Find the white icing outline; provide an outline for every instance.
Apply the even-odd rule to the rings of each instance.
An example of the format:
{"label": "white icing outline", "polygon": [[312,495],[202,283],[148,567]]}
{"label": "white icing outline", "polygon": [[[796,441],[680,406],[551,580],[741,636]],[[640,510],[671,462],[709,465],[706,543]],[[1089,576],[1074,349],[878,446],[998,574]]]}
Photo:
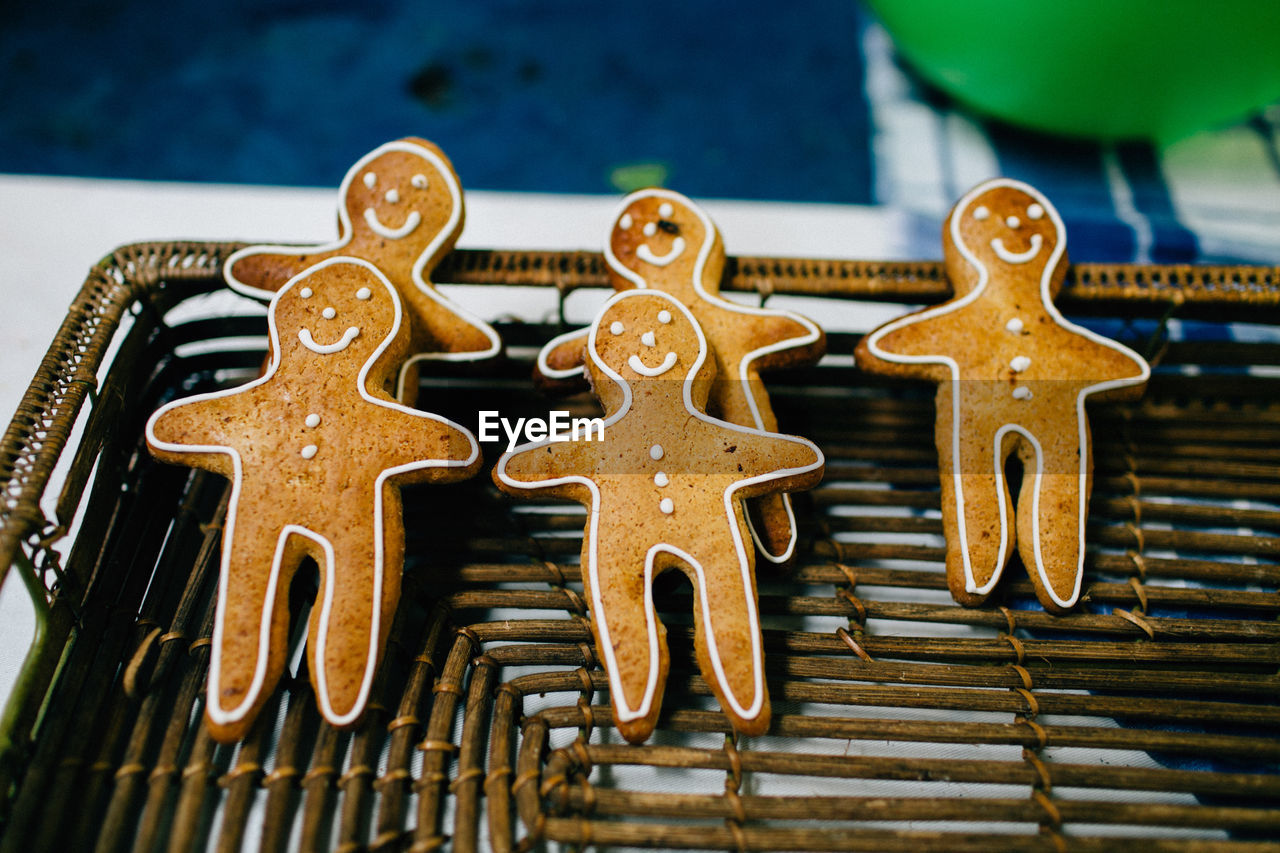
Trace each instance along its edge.
{"label": "white icing outline", "polygon": [[641,244],[636,248],[636,256],[641,260],[655,266],[664,267],[669,265],[684,253],[686,246],[686,242],[683,237],[677,236],[673,241],[668,251],[662,255],[656,255],[647,243]]}
{"label": "white icing outline", "polygon": [[1019,265],[1027,263],[1035,257],[1041,250],[1043,243],[1040,233],[1031,234],[1029,248],[1021,253],[1013,252],[1005,248],[1002,238],[996,237],[990,241],[991,248],[1001,260],[1010,265]]}
{"label": "white icing outline", "polygon": [[672,545],[659,543],[651,547],[646,555],[644,604],[649,646],[649,677],[640,706],[631,709],[617,679],[617,664],[600,593],[597,551],[601,493],[593,481],[577,474],[529,482],[516,481],[506,474],[507,463],[514,455],[550,445],[550,439],[521,445],[501,455],[494,472],[504,484],[519,489],[538,489],[573,483],[585,486],[593,496],[588,512],[589,542],[586,568],[591,580],[591,609],[599,635],[599,650],[603,653],[617,717],[623,723],[649,715],[657,686],[659,647],[652,593],[654,559],[658,553],[667,552],[684,561],[697,575],[708,655],[726,701],[741,720],[755,719],[762,710],[764,697],[763,664],[758,608],[752,589],[750,564],[734,513],[736,492],[747,486],[807,473],[822,467],[826,460],[820,449],[806,439],[734,424],[711,417],[692,405],[693,384],[709,350],[704,333],[690,311],[674,297],[661,290],[626,290],[615,293],[605,304],[588,334],[587,354],[599,369],[622,388],[623,400],[618,410],[604,421],[606,431],[629,411],[633,400],[629,383],[597,357],[595,343],[600,320],[610,307],[624,299],[650,294],[667,300],[692,324],[699,340],[699,351],[683,383],[683,402],[689,414],[696,419],[738,432],[780,439],[809,447],[817,456],[813,465],[779,470],[733,482],[725,491],[723,502],[734,546],[738,555],[752,646],[754,700],[745,709],[728,686],[716,643],[704,569],[692,556]]}
{"label": "white icing outline", "polygon": [[412,233],[421,223],[421,214],[416,210],[411,211],[401,226],[393,228],[382,223],[378,218],[375,210],[370,207],[365,209],[363,214],[366,224],[377,234],[390,240],[400,240]]}
{"label": "white icing outline", "polygon": [[[1064,608],[1072,607],[1078,599],[1082,585],[1087,514],[1086,491],[1089,449],[1085,403],[1088,396],[1105,391],[1142,384],[1150,378],[1150,365],[1130,348],[1066,320],[1053,303],[1050,291],[1054,273],[1065,253],[1067,233],[1058,211],[1038,190],[1020,181],[1002,178],[987,181],[970,190],[957,204],[951,215],[950,238],[957,249],[979,276],[977,285],[964,296],[936,307],[893,321],[867,335],[868,349],[876,357],[889,362],[905,364],[943,364],[949,368],[954,386],[952,396],[953,470],[958,532],[965,576],[965,588],[967,593],[985,595],[991,591],[1003,573],[1004,565],[998,565],[991,579],[980,588],[975,581],[968,549],[960,458],[960,372],[955,360],[943,354],[925,355],[901,355],[882,350],[878,344],[884,336],[912,324],[953,312],[976,301],[985,289],[990,277],[989,271],[962,241],[959,227],[964,213],[975,198],[995,188],[1006,187],[1022,191],[1040,203],[1054,226],[1059,239],[1045,265],[1040,284],[1041,305],[1058,326],[1117,352],[1134,361],[1140,371],[1138,376],[1105,381],[1084,387],[1077,396],[1076,404],[1079,442],[1079,524],[1078,557],[1074,590],[1068,598],[1060,598],[1049,582],[1039,549],[1038,532],[1035,547],[1036,570],[1047,593],[1055,603]],[[1038,497],[1042,471],[1039,462],[1032,485]],[[1001,509],[1001,541],[1005,543],[1007,521]],[[1007,427],[1025,433],[1022,427],[1006,424],[999,429]],[[1037,443],[1038,460],[1042,457]]]}
{"label": "white icing outline", "polygon": [[235,263],[245,257],[256,254],[285,254],[300,255],[337,251],[348,245],[354,236],[346,201],[351,184],[368,164],[384,154],[395,151],[418,156],[432,164],[443,179],[452,200],[449,219],[420,254],[412,268],[411,277],[414,286],[447,311],[451,312],[482,333],[490,342],[489,348],[468,352],[431,352],[411,355],[402,366],[396,385],[396,397],[403,399],[409,367],[422,361],[480,361],[495,356],[501,351],[501,340],[492,326],[433,288],[424,273],[427,262],[461,227],[464,209],[462,192],[452,170],[439,154],[423,146],[401,139],[383,144],[363,156],[349,169],[339,187],[338,196],[339,237],[333,242],[308,246],[258,245],[243,248],[229,256],[224,264],[224,277],[230,287],[242,295],[261,300],[271,300],[275,294],[271,291],[253,287],[235,278],[232,272]]}
{"label": "white icing outline", "polygon": [[[206,712],[215,724],[227,726],[243,719],[257,700],[265,681],[274,603],[278,588],[284,545],[290,535],[299,534],[319,543],[325,552],[324,595],[316,641],[315,659],[322,664],[316,668],[317,700],[324,718],[337,727],[353,723],[364,710],[374,676],[381,631],[384,532],[383,517],[383,494],[386,481],[393,476],[429,468],[469,467],[479,456],[479,446],[471,432],[447,418],[374,397],[367,391],[367,375],[399,331],[403,313],[399,294],[379,270],[366,260],[352,257],[336,256],[322,261],[289,280],[271,299],[268,314],[271,360],[263,376],[237,387],[174,400],[158,409],[148,420],[144,431],[148,444],[160,450],[176,453],[220,453],[231,457],[233,471],[231,491],[225,517],[219,585],[209,671]],[[301,525],[289,524],[282,527],[272,564],[259,630],[258,657],[250,687],[239,705],[229,710],[222,709],[220,694],[221,649],[227,603],[231,553],[242,483],[242,460],[235,448],[219,445],[184,445],[161,441],[154,435],[154,425],[165,413],[187,403],[232,396],[270,382],[280,367],[281,355],[275,312],[278,302],[299,281],[334,263],[356,264],[370,270],[391,296],[395,316],[391,328],[361,368],[356,379],[357,391],[366,402],[452,427],[467,437],[472,451],[467,459],[419,460],[383,470],[374,482],[374,581],[371,599],[373,606],[366,669],[353,708],[345,714],[337,714],[330,703],[323,663],[336,580],[332,544],[323,536]]]}
{"label": "white icing outline", "polygon": [[648,377],[656,377],[665,373],[675,366],[678,358],[676,352],[668,352],[661,364],[655,367],[649,367],[642,362],[637,355],[630,355],[627,365],[638,374]]}
{"label": "white icing outline", "polygon": [[320,355],[332,354],[344,350],[358,335],[360,331],[359,327],[352,326],[347,329],[342,336],[335,343],[324,345],[315,343],[312,335],[309,329],[305,328],[300,329],[298,333],[299,340],[309,350]]}

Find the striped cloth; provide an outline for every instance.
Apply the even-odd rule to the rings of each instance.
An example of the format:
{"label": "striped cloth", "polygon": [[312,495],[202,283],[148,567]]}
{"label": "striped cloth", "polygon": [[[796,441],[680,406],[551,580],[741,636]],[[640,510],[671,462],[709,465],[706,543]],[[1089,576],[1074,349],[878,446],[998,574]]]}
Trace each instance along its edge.
{"label": "striped cloth", "polygon": [[1205,132],[1161,148],[1146,142],[1112,144],[1055,139],[976,118],[921,87],[896,61],[890,38],[879,24],[867,21],[860,34],[870,120],[875,202],[909,211],[919,222],[908,238],[920,257],[939,256],[938,226],[948,209],[969,187],[995,174],[1024,180],[1044,192],[1060,210],[1070,233],[1073,259],[1101,262],[1176,263],[1280,263],[1280,104],[1236,126]]}

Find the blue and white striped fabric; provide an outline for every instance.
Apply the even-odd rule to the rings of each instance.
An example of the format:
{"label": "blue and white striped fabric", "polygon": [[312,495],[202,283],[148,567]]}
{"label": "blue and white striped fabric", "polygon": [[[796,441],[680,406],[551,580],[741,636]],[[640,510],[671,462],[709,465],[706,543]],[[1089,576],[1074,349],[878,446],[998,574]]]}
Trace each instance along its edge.
{"label": "blue and white striped fabric", "polygon": [[976,118],[926,91],[896,62],[890,38],[878,24],[869,21],[861,33],[877,203],[902,208],[919,218],[919,234],[911,234],[912,246],[922,258],[939,255],[938,226],[950,206],[967,188],[995,174],[1024,180],[1044,192],[1061,211],[1070,234],[1073,259],[1080,261],[1158,263],[1280,263],[1280,104],[1237,126],[1205,132],[1161,148],[1146,142],[1111,144],[1065,140],[1026,132]]}

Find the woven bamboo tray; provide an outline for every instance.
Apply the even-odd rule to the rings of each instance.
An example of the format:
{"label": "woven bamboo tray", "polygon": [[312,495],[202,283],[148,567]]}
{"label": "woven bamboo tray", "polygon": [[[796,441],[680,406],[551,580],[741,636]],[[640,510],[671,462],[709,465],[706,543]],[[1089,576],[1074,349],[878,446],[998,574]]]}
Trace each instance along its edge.
{"label": "woven bamboo tray", "polygon": [[[1142,402],[1093,412],[1097,464],[1083,607],[1066,618],[1044,615],[1015,563],[991,606],[960,609],[945,592],[930,388],[884,383],[851,367],[852,335],[833,335],[824,365],[770,381],[783,430],[814,438],[829,457],[825,484],[796,501],[802,542],[793,567],[757,566],[774,724],[766,737],[735,738],[693,664],[690,586],[677,572],[660,577],[656,596],[672,647],[671,677],[657,733],[645,746],[626,746],[612,728],[604,676],[593,650],[577,565],[583,515],[569,504],[509,502],[483,476],[457,487],[405,489],[407,560],[404,596],[365,726],[340,734],[318,719],[304,668],[293,672],[243,745],[218,747],[200,726],[226,481],[153,462],[141,441],[144,418],[165,399],[244,381],[261,365],[263,317],[186,312],[222,288],[221,262],[237,245],[184,243],[125,246],[92,271],[3,440],[0,565],[18,572],[36,600],[41,629],[0,731],[1,850],[437,850],[622,847],[800,850],[1121,850],[1193,850],[1280,849],[1280,621],[1280,346],[1273,343],[1168,341],[1168,321],[1280,323],[1280,269],[1074,266],[1061,302],[1067,313],[1152,318],[1126,327],[1127,340],[1158,365]],[[918,303],[948,296],[939,265],[732,258],[725,289]],[[512,322],[501,327],[511,356],[484,371],[424,377],[420,404],[469,425],[499,398],[506,415],[544,414],[553,405],[589,412],[589,398],[550,403],[527,380],[535,347],[560,329]],[[598,255],[458,251],[447,260],[438,280],[557,287],[560,293],[606,283]],[[290,597],[298,623],[316,583],[303,572]],[[62,457],[61,491],[47,488]]]}

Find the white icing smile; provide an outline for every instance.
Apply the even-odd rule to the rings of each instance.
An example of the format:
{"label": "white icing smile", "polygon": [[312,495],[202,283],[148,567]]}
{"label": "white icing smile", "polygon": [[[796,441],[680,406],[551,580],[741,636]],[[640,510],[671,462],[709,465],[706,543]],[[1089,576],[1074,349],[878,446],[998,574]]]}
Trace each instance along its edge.
{"label": "white icing smile", "polygon": [[631,355],[628,361],[629,367],[637,373],[649,377],[655,377],[661,375],[674,367],[678,359],[676,352],[668,352],[662,363],[655,367],[650,368],[643,363],[637,355]]}
{"label": "white icing smile", "polygon": [[676,237],[667,253],[661,256],[654,254],[647,244],[641,244],[636,250],[636,254],[639,259],[655,266],[667,266],[682,254],[686,247],[686,241],[681,237]]}
{"label": "white icing smile", "polygon": [[346,348],[359,335],[359,328],[354,326],[348,328],[340,339],[332,344],[322,345],[315,342],[309,329],[305,328],[299,330],[298,335],[300,341],[306,348],[318,354],[330,354],[338,352]]}
{"label": "white icing smile", "polygon": [[365,208],[364,215],[366,222],[374,232],[388,239],[398,240],[407,236],[415,230],[421,222],[421,217],[418,211],[411,211],[403,224],[397,228],[392,228],[380,222],[374,208]]}
{"label": "white icing smile", "polygon": [[1006,249],[1001,238],[993,238],[990,243],[992,249],[1001,260],[1009,264],[1022,264],[1026,263],[1036,256],[1042,247],[1043,241],[1040,234],[1032,234],[1030,241],[1030,246],[1026,251],[1019,253],[1012,252]]}

